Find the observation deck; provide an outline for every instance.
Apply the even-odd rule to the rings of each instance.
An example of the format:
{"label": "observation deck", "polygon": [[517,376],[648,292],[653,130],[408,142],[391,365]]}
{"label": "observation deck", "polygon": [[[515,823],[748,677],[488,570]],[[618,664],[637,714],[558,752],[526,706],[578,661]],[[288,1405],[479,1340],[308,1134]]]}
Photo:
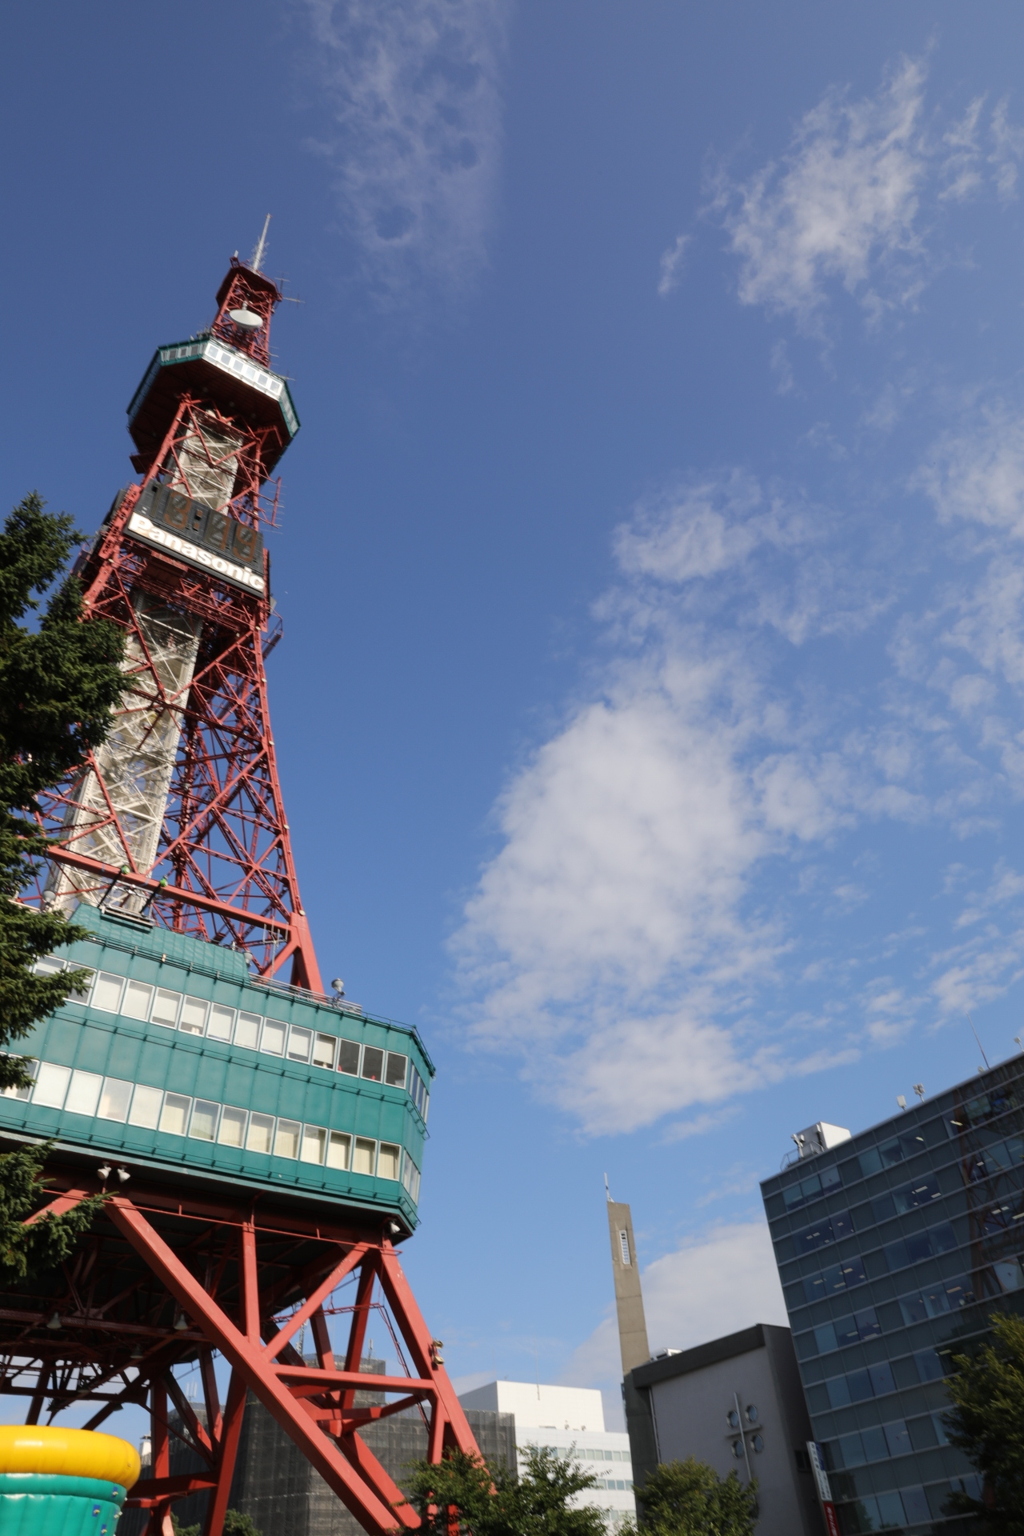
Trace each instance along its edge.
{"label": "observation deck", "polygon": [[153,1172],[174,1169],[174,1178],[248,1186],[330,1206],[334,1220],[349,1212],[356,1221],[394,1220],[406,1234],[415,1227],[433,1065],[415,1030],[368,1015],[353,1004],[318,997],[301,989],[251,977],[243,953],[83,903],[72,919],[90,935],[39,962],[39,971],[84,967],[90,972],[87,988],[34,1028],[19,1049],[37,1058],[33,1087],[0,1094],[0,1134],[54,1140],[63,1151]]}

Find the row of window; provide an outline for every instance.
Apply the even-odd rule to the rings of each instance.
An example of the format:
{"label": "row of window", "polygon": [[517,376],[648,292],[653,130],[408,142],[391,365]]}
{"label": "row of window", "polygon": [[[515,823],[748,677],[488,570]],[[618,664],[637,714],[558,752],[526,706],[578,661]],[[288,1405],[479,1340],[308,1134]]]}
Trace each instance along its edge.
{"label": "row of window", "polygon": [[908,1420],[900,1419],[843,1435],[822,1444],[825,1464],[829,1471],[858,1467],[865,1464],[935,1448],[949,1444],[944,1421],[944,1410]]}
{"label": "row of window", "polygon": [[395,1181],[402,1179],[414,1201],[418,1199],[419,1174],[408,1155],[395,1145],[203,1099],[46,1062],[34,1062],[31,1067],[35,1080],[31,1087],[5,1090],[4,1096],[27,1100],[37,1105],[256,1153],[262,1153]]}
{"label": "row of window", "polygon": [[814,1327],[813,1332],[817,1354],[825,1354],[881,1335],[882,1329],[874,1308],[870,1307],[833,1321]]}
{"label": "row of window", "polygon": [[[958,1245],[953,1226],[947,1222],[887,1244],[881,1250],[889,1273],[894,1272],[955,1249]],[[816,1274],[804,1277],[802,1283],[805,1300],[809,1303],[867,1282],[867,1276],[863,1260],[859,1255],[852,1255]]]}
{"label": "row of window", "polygon": [[916,1155],[927,1148],[925,1138],[919,1131],[900,1134],[864,1151],[855,1157],[825,1168],[785,1187],[782,1192],[786,1211],[794,1210],[842,1186],[876,1174]]}
{"label": "row of window", "polygon": [[[840,1187],[897,1165],[926,1149],[927,1141],[922,1129],[896,1135],[839,1164],[834,1164],[787,1184],[781,1191],[786,1212],[797,1209]],[[955,1137],[984,1124],[1016,1107],[1019,1095],[1013,1087],[1000,1087],[966,1102],[945,1120],[947,1135]],[[1024,1142],[1019,1137],[1007,1139],[1007,1147],[1015,1143],[1021,1150],[1007,1154],[1013,1163],[1024,1162]]]}
{"label": "row of window", "polygon": [[566,1460],[630,1462],[630,1451],[569,1447],[546,1447],[552,1456]]}
{"label": "row of window", "polygon": [[[943,1196],[937,1178],[930,1174],[920,1176],[911,1183],[881,1195],[870,1202],[870,1217],[865,1225],[874,1227],[898,1214],[906,1214],[927,1206]],[[853,1234],[855,1230],[854,1216],[848,1210],[822,1216],[816,1223],[792,1235],[793,1256],[798,1257]],[[857,1211],[865,1211],[862,1205]]]}
{"label": "row of window", "polygon": [[1016,1135],[1004,1138],[970,1154],[964,1161],[964,1172],[968,1183],[977,1183],[1001,1173],[1009,1172],[1024,1162],[1024,1136]]}
{"label": "row of window", "polygon": [[[422,1078],[405,1055],[294,1025],[102,971],[90,972],[86,989],[74,995],[75,1000],[96,1009],[200,1037],[204,1037],[307,1065],[313,1065],[378,1082],[409,1091],[425,1121],[430,1097]],[[79,968],[53,955],[36,962],[35,972],[43,976],[68,968]]]}
{"label": "row of window", "polygon": [[[897,1388],[890,1363],[882,1362],[829,1379],[825,1384],[829,1408],[839,1408],[894,1392]],[[946,1375],[946,1367],[942,1359],[934,1349],[926,1349],[908,1358],[913,1361],[920,1383],[937,1380]]]}
{"label": "row of window", "polygon": [[633,1481],[624,1479],[602,1479],[598,1478],[593,1486],[598,1489],[629,1490],[633,1490]]}
{"label": "row of window", "polygon": [[982,1479],[974,1474],[925,1487],[906,1488],[888,1493],[860,1495],[855,1503],[837,1506],[837,1513],[842,1536],[864,1536],[872,1532],[899,1529],[907,1525],[943,1518],[951,1491],[964,1491],[976,1498],[981,1498]]}
{"label": "row of window", "polygon": [[[898,1302],[903,1324],[907,1326],[957,1311],[979,1299],[968,1275],[938,1280],[925,1289],[900,1297]],[[882,1335],[883,1330],[874,1308],[869,1307],[839,1319],[817,1325],[812,1331],[816,1354],[823,1355]],[[1010,1293],[1024,1288],[1024,1272],[1020,1256],[992,1262],[984,1268],[993,1275],[1000,1293]]]}

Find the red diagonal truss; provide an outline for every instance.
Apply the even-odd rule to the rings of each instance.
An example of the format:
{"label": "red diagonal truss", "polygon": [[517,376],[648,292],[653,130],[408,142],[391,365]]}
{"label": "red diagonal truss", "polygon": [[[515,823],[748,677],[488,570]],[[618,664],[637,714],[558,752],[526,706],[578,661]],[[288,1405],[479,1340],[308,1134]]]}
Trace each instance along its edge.
{"label": "red diagonal truss", "polygon": [[[375,1536],[418,1528],[417,1514],[360,1434],[364,1425],[416,1406],[425,1417],[432,1460],[449,1447],[476,1452],[473,1436],[389,1238],[378,1229],[352,1227],[284,1210],[177,1195],[139,1176],[139,1189],[111,1196],[82,1248],[45,1282],[7,1291],[0,1317],[0,1390],[30,1398],[29,1420],[35,1423],[75,1405],[94,1405],[87,1427],[98,1428],[127,1403],[149,1403],[152,1459],[143,1479],[130,1491],[129,1504],[149,1511],[148,1536],[165,1536],[173,1504],[192,1494],[209,1491],[203,1536],[220,1536],[248,1393],[252,1391],[364,1528]],[[402,1374],[374,1374],[361,1370],[370,1316],[384,1317]],[[57,1176],[45,1209],[64,1212],[92,1193],[80,1170],[76,1179]],[[187,1361],[198,1367],[201,1413],[186,1394],[172,1368]],[[176,1437],[202,1464],[196,1472],[172,1473],[172,1442]],[[232,1368],[226,1399],[221,1404],[214,1367],[218,1354]],[[296,1350],[295,1339],[308,1328],[316,1364]],[[347,1339],[336,1353],[328,1326],[347,1322]],[[380,1394],[381,1402],[356,1407],[356,1391]],[[349,1305],[331,1305],[344,1284]]]}

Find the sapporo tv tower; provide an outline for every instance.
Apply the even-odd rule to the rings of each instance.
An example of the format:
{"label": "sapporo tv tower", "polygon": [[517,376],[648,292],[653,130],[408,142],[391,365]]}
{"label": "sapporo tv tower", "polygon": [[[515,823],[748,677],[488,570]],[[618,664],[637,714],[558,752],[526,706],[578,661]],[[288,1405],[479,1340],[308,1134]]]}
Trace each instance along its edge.
{"label": "sapporo tv tower", "polygon": [[[475,1451],[473,1437],[393,1248],[414,1230],[432,1065],[418,1034],[324,993],[298,887],[270,726],[264,658],[277,638],[263,530],[275,522],[277,490],[268,479],[299,426],[286,381],[271,369],[269,324],[282,293],[261,270],[266,230],[249,264],[232,259],[209,331],[157,351],[128,409],[138,481],[118,495],[92,547],[78,563],[88,609],[126,630],[125,690],[106,744],[44,804],[45,830],[57,839],[48,873],[32,898],[70,912],[90,936],[40,963],[42,971],[87,966],[89,985],[37,1028],[25,1049],[37,1059],[33,1087],[0,1097],[0,1142],[54,1141],[47,1168],[48,1209],[58,1212],[103,1189],[109,1197],[91,1231],[64,1266],[0,1296],[0,1390],[26,1397],[30,1424],[86,1403],[95,1429],[126,1403],[147,1406],[151,1416],[152,1468],[127,1501],[149,1511],[149,1536],[169,1536],[173,1500],[208,1489],[204,1536],[221,1536],[248,1391],[260,1400],[368,1533],[417,1528],[419,1520],[359,1432],[370,1421],[411,1409],[424,1415],[431,1460],[450,1447]],[[398,1374],[377,1376],[359,1370],[373,1315],[388,1330]],[[200,1472],[171,1475],[170,1441],[177,1434],[200,1461]],[[189,1362],[202,1384],[200,1412],[173,1369]],[[215,1355],[231,1367],[224,1401],[219,1396]]]}

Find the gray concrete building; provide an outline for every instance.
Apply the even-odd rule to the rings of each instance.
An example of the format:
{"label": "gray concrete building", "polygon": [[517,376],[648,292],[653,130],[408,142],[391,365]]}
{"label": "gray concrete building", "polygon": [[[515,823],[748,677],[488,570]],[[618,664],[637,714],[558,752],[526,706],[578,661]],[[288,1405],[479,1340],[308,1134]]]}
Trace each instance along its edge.
{"label": "gray concrete building", "polygon": [[694,1457],[711,1465],[722,1477],[734,1470],[744,1484],[757,1478],[759,1511],[757,1536],[823,1536],[824,1527],[806,1447],[811,1432],[790,1333],[785,1327],[761,1324],[684,1351],[667,1353],[632,1369],[626,1384],[641,1406],[648,1426],[633,1447],[634,1473],[638,1488],[655,1464]]}

